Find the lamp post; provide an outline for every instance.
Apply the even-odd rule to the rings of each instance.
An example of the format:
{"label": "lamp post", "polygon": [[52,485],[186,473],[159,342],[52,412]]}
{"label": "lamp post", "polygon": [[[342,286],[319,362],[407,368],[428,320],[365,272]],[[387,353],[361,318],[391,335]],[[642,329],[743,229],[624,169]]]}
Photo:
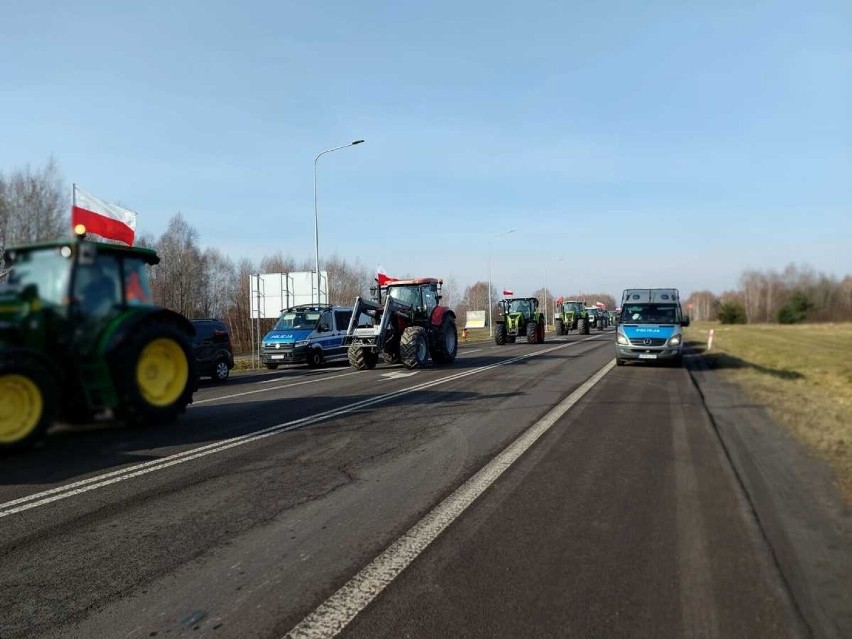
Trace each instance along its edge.
{"label": "lamp post", "polygon": [[[321,283],[318,242],[318,218],[317,195],[317,163],[320,157],[325,154],[345,148],[363,143],[365,140],[357,140],[347,144],[343,145],[320,152],[315,158],[314,163],[313,185],[314,187],[314,211],[315,223],[314,227],[315,253],[315,266],[317,278],[317,304],[321,303],[320,295],[321,287]],[[313,301],[313,290],[312,292],[312,303]]]}
{"label": "lamp post", "polygon": [[489,337],[493,337],[492,312],[492,307],[493,305],[490,297],[492,285],[491,269],[492,251],[492,241],[496,238],[517,231],[517,229],[511,229],[494,235],[489,238],[488,278],[488,284],[487,299],[488,313]]}
{"label": "lamp post", "polygon": [[[548,323],[547,318],[547,267],[545,264],[544,275],[544,288],[543,292],[544,298],[544,305],[545,325],[549,324]],[[555,297],[554,300],[554,304],[551,316],[555,322]],[[565,261],[564,257],[555,261],[560,262]]]}

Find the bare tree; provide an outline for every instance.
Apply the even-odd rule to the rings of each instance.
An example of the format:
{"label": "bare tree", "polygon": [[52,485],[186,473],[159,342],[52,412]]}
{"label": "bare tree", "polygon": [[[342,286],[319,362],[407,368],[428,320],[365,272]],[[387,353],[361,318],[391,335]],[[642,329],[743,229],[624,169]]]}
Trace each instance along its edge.
{"label": "bare tree", "polygon": [[157,251],[162,262],[153,269],[155,300],[158,304],[179,312],[188,317],[197,317],[203,314],[202,294],[207,288],[207,275],[201,250],[198,245],[198,233],[179,213],[172,217],[166,230],[157,243]]}

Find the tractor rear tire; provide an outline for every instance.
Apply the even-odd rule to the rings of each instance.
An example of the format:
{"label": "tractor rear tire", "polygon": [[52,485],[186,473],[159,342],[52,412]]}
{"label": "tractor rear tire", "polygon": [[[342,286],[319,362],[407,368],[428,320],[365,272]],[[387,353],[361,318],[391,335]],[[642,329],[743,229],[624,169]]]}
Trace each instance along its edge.
{"label": "tractor rear tire", "polygon": [[348,359],[351,366],[358,370],[370,370],[375,368],[378,358],[378,354],[371,350],[367,349],[355,344],[351,344],[348,350]]}
{"label": "tractor rear tire", "polygon": [[196,364],[189,337],[174,324],[163,322],[154,322],[131,333],[113,354],[111,369],[119,403],[115,409],[117,417],[129,425],[156,425],[175,421],[191,401],[197,382]]}
{"label": "tractor rear tire", "polygon": [[503,345],[507,342],[506,335],[506,325],[501,323],[496,325],[494,329],[494,337],[496,345]]}
{"label": "tractor rear tire", "polygon": [[583,335],[589,335],[590,331],[588,323],[589,322],[585,319],[580,318],[577,323],[577,328],[578,334]]}
{"label": "tractor rear tire", "polygon": [[30,448],[42,437],[53,421],[57,404],[55,384],[48,371],[38,363],[32,362],[9,363],[0,364],[0,453]]}
{"label": "tractor rear tire", "polygon": [[528,343],[531,344],[537,343],[539,338],[539,325],[535,320],[530,320],[526,326],[526,338]]}
{"label": "tractor rear tire", "polygon": [[565,327],[562,319],[556,319],[554,322],[554,328],[556,335],[560,336],[565,334]]}
{"label": "tractor rear tire", "polygon": [[403,365],[409,369],[414,369],[424,367],[428,360],[428,343],[426,329],[420,326],[409,326],[404,331],[400,340],[400,355]]}
{"label": "tractor rear tire", "polygon": [[433,361],[437,364],[449,364],[453,362],[457,355],[458,343],[458,337],[455,319],[447,314],[445,314],[436,335],[436,341],[432,355]]}

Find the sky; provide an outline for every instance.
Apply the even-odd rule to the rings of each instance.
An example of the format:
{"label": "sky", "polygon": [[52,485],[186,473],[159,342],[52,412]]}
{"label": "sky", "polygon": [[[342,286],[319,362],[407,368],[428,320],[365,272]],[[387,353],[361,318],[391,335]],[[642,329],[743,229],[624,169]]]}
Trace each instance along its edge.
{"label": "sky", "polygon": [[678,287],[682,292],[734,290],[744,269],[780,270],[791,261],[839,277],[852,273],[852,2],[838,1],[499,1],[361,2],[88,1],[0,1],[0,173],[57,159],[65,181],[138,212],[137,231],[161,235],[178,211],[198,231],[200,246],[218,248],[235,261],[277,254],[314,261],[314,160],[318,153],[362,138],[365,143],[323,155],[316,164],[320,262],[331,254],[395,275],[441,277],[460,288],[491,277],[493,285],[525,296],[545,285],[556,295],[583,291],[610,292],[617,300],[627,287]]}

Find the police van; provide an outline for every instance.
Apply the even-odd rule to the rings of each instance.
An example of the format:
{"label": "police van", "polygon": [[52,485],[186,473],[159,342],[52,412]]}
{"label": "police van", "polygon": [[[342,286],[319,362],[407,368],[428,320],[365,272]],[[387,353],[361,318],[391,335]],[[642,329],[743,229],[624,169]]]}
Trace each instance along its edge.
{"label": "police van", "polygon": [[353,311],[351,307],[319,305],[300,305],[286,309],[281,313],[272,330],[263,337],[261,348],[261,359],[266,368],[273,370],[284,364],[306,364],[311,368],[317,367],[326,362],[347,358],[347,349],[342,345]]}
{"label": "police van", "polygon": [[676,366],[682,366],[683,338],[682,328],[689,325],[689,318],[682,313],[678,289],[627,289],[623,292],[620,315],[616,332],[616,364],[621,367],[628,361],[654,361],[661,360]]}

